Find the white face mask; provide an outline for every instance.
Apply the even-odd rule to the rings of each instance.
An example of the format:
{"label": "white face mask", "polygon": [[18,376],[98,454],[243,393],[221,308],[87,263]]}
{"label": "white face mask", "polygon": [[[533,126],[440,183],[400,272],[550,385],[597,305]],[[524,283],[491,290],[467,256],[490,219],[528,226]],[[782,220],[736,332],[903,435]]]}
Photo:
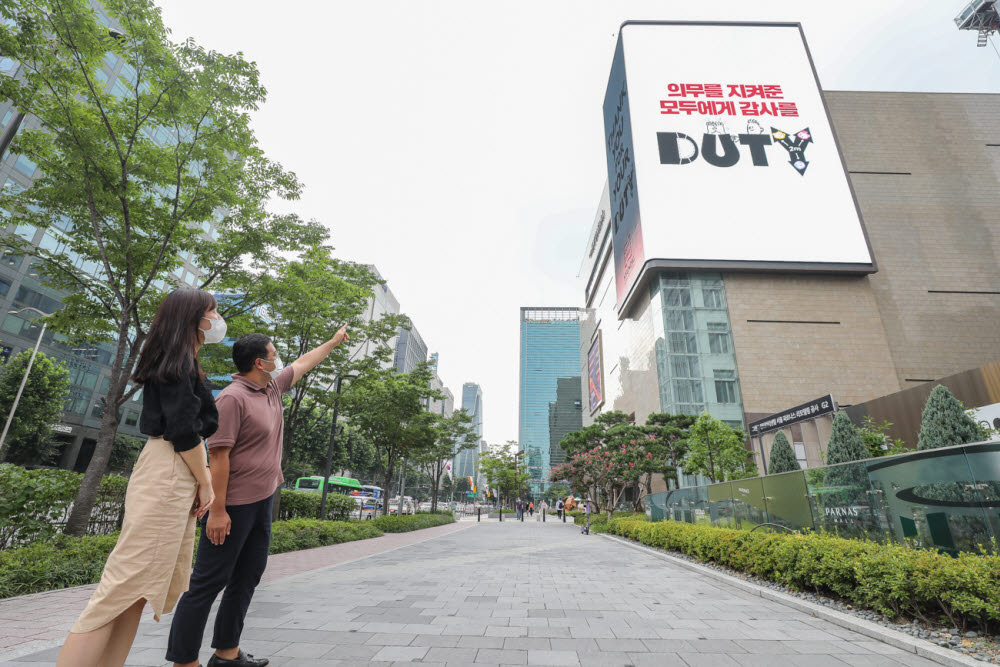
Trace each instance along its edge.
{"label": "white face mask", "polygon": [[280,374],[284,368],[283,363],[279,356],[270,362],[275,364],[275,368],[271,371],[267,371],[272,379],[276,379]]}
{"label": "white face mask", "polygon": [[219,343],[225,338],[227,329],[227,323],[223,318],[213,319],[202,317],[210,322],[210,328],[207,330],[201,330],[205,343]]}

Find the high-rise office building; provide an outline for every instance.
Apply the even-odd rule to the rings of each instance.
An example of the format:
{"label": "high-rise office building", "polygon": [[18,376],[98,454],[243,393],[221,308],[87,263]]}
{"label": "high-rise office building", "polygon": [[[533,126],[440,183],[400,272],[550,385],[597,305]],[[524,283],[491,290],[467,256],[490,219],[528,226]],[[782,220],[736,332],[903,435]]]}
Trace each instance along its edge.
{"label": "high-rise office building", "polygon": [[400,328],[397,335],[394,359],[394,365],[398,373],[408,373],[414,370],[418,364],[426,361],[428,348],[416,328],[411,324],[410,329]]}
{"label": "high-rise office building", "polygon": [[478,384],[469,382],[463,385],[462,402],[462,409],[466,411],[472,420],[472,427],[473,433],[470,437],[476,444],[472,447],[458,452],[455,458],[454,468],[457,476],[462,477],[470,476],[477,479],[479,455],[485,451],[485,441],[483,437],[483,420],[482,416],[483,398],[483,392]]}
{"label": "high-rise office building", "polygon": [[[368,300],[368,306],[363,316],[365,322],[376,321],[387,315],[400,315],[400,304],[377,268],[373,265],[368,265],[369,270],[381,283],[373,288],[373,294]],[[376,343],[367,341],[353,344],[351,348],[351,356],[359,358],[374,354]],[[385,364],[385,368],[393,368],[395,361],[395,352],[399,336],[395,336],[384,344],[393,351],[393,355]]]}
{"label": "high-rise office building", "polygon": [[536,495],[542,493],[549,484],[549,474],[552,467],[564,461],[563,451],[558,444],[566,434],[582,428],[581,370],[579,354],[581,309],[570,307],[540,307],[536,308],[521,308],[520,392],[519,415],[519,444],[527,459],[532,491]]}

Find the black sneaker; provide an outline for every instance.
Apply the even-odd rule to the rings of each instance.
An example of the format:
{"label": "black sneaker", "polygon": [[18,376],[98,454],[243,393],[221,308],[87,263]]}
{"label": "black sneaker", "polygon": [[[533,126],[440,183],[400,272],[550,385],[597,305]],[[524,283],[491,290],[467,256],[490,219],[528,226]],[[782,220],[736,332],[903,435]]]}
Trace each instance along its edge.
{"label": "black sneaker", "polygon": [[254,658],[254,656],[245,652],[241,649],[238,654],[237,658],[232,660],[221,658],[214,653],[207,664],[207,667],[264,667],[269,664],[269,659],[265,658]]}

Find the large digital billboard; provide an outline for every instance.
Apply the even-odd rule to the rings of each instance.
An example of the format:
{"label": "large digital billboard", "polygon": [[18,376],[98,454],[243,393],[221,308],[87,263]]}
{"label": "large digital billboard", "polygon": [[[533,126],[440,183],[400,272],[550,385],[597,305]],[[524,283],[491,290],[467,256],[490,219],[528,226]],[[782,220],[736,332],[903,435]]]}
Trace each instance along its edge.
{"label": "large digital billboard", "polygon": [[618,301],[620,311],[647,271],[654,268],[871,273],[876,267],[801,28],[796,24],[667,23],[627,22],[621,27],[604,103],[604,116]]}
{"label": "large digital billboard", "polygon": [[588,387],[590,415],[592,415],[605,403],[604,386],[602,336],[599,329],[588,352]]}

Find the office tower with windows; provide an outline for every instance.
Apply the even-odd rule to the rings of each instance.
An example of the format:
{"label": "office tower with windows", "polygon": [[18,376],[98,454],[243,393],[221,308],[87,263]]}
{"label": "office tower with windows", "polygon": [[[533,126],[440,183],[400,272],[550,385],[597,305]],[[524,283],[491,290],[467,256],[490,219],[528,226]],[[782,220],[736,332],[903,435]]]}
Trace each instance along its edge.
{"label": "office tower with windows", "polygon": [[520,314],[520,368],[519,445],[527,457],[532,493],[536,495],[543,493],[550,483],[549,476],[552,466],[563,462],[565,458],[559,443],[567,433],[582,428],[581,367],[579,354],[581,309],[571,307],[523,307]]}
{"label": "office tower with windows", "polygon": [[408,373],[414,370],[418,364],[426,361],[428,348],[416,328],[411,324],[409,329],[403,328],[399,329],[395,347],[394,364],[397,373]]}
{"label": "office tower with windows", "polygon": [[[368,265],[369,272],[378,279],[379,284],[373,287],[373,294],[368,300],[368,306],[362,317],[366,323],[380,320],[387,315],[400,315],[400,304],[380,272],[374,265]],[[375,353],[378,344],[372,341],[366,340],[359,343],[352,344],[350,354],[351,358],[361,358],[369,356]],[[395,367],[395,352],[398,340],[398,334],[383,344],[393,350],[393,356],[383,365],[386,369]]]}
{"label": "office tower with windows", "polygon": [[457,476],[462,477],[470,476],[477,480],[479,455],[485,451],[486,445],[483,436],[483,420],[482,416],[483,398],[483,392],[479,385],[475,383],[468,382],[463,385],[462,400],[462,409],[466,411],[472,420],[471,426],[473,433],[468,440],[476,443],[473,447],[458,452],[455,458],[454,468]]}

